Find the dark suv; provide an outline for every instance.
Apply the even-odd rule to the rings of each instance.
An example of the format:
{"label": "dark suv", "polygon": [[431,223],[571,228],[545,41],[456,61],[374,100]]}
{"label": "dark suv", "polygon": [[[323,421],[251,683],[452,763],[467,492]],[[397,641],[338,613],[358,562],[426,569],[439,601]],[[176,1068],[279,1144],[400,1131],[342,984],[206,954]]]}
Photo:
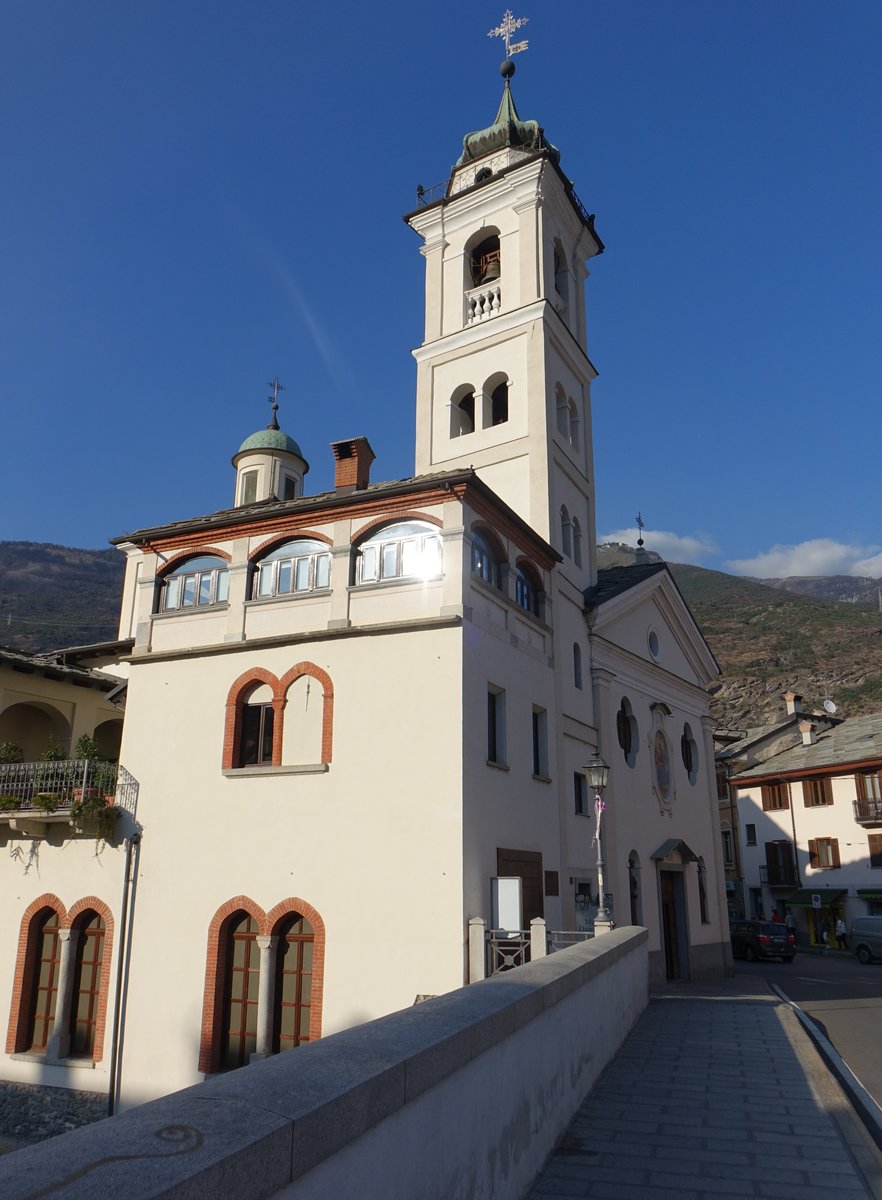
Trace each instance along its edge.
{"label": "dark suv", "polygon": [[796,952],[795,938],[783,923],[750,920],[733,923],[730,931],[733,957],[741,957],[750,962],[761,959],[780,958],[787,962],[792,962]]}

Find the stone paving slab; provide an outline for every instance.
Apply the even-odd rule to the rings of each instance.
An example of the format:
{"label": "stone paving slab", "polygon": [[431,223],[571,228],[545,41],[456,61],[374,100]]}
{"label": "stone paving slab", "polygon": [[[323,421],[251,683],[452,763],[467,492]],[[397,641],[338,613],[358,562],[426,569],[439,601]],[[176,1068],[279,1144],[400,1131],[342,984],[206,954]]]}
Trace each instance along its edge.
{"label": "stone paving slab", "polygon": [[753,977],[714,985],[672,985],[655,994],[628,1039],[588,1096],[528,1193],[526,1200],[582,1197],[593,1200],[724,1200],[742,1197],[776,1200],[882,1200],[882,1159],[789,1006]]}

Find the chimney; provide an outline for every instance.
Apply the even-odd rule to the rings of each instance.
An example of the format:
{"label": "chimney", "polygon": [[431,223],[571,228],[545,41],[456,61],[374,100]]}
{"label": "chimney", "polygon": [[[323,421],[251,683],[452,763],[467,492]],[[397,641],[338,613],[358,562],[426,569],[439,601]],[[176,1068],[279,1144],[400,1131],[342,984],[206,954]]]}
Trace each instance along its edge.
{"label": "chimney", "polygon": [[802,737],[803,745],[807,746],[816,744],[817,738],[816,726],[814,722],[806,720],[799,723],[798,727]]}
{"label": "chimney", "polygon": [[370,466],[376,458],[367,439],[362,437],[335,442],[331,444],[335,462],[335,489],[339,494],[364,489],[369,485]]}
{"label": "chimney", "polygon": [[784,694],[786,704],[786,710],[788,715],[794,715],[802,713],[802,697],[791,690]]}

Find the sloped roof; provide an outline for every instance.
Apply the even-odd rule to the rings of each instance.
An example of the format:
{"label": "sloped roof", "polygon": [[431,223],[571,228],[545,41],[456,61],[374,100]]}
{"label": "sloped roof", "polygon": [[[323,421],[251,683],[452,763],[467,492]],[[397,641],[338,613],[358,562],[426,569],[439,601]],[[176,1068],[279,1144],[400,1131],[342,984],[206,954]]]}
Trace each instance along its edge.
{"label": "sloped roof", "polygon": [[93,687],[106,691],[110,691],[117,687],[121,682],[119,677],[74,665],[68,665],[57,661],[53,655],[33,655],[10,648],[0,647],[0,665],[25,674],[37,674],[43,677],[86,687]]}
{"label": "sloped roof", "polygon": [[664,571],[670,574],[664,561],[646,564],[619,566],[598,570],[598,583],[584,591],[584,600],[586,608],[596,607],[605,603],[654,575]]}
{"label": "sloped roof", "polygon": [[[849,718],[832,728],[819,731],[816,742],[811,745],[800,744],[783,751],[760,764],[738,774],[735,780],[753,780],[805,773],[816,773],[828,768],[866,763],[882,762],[882,714],[873,714],[868,716]],[[804,715],[803,720],[811,719]]]}

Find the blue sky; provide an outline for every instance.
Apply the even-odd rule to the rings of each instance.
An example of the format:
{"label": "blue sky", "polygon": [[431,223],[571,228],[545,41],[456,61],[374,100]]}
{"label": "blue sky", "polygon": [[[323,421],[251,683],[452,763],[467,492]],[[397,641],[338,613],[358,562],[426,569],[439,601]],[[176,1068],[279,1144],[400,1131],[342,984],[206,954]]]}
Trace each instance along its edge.
{"label": "blue sky", "polygon": [[[232,501],[231,457],[244,437],[268,421],[267,381],[278,375],[285,384],[280,420],[311,460],[308,491],[331,483],[330,441],[366,433],[377,452],[375,480],[412,474],[415,370],[410,350],[420,342],[423,288],[419,240],[399,219],[415,205],[415,187],[445,179],[467,131],[491,122],[500,96],[501,43],[485,36],[502,18],[503,4],[474,0],[435,5],[209,0],[7,0],[0,8],[0,116],[5,180],[0,193],[0,378],[5,452],[0,481],[0,538],[93,547],[132,529],[214,510]],[[882,166],[882,7],[877,0],[738,0],[548,0],[514,14],[530,17],[513,87],[521,116],[541,121],[607,246],[588,280],[589,348],[600,375],[592,390],[600,536],[631,536],[638,508],[647,522],[646,543],[670,559],[756,574],[882,573],[878,469],[882,367]]]}

